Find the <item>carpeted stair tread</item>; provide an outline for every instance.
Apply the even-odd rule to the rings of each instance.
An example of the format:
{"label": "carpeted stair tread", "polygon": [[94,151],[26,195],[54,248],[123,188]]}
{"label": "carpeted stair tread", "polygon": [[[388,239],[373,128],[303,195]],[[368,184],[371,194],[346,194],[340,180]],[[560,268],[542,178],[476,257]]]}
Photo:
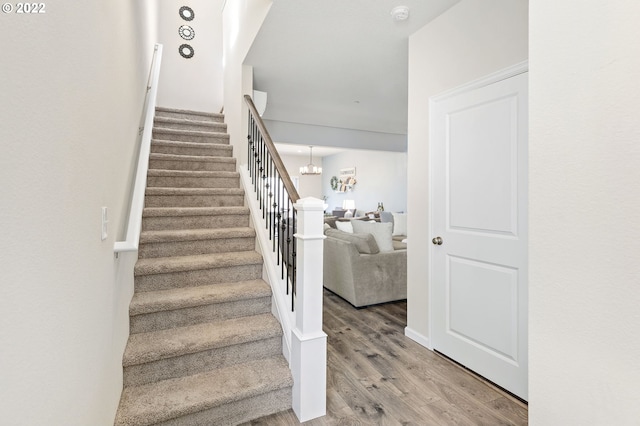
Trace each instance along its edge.
{"label": "carpeted stair tread", "polygon": [[208,162],[235,163],[236,159],[232,157],[209,156],[187,155],[174,154],[154,153],[150,153],[150,160],[175,161],[181,161],[204,162]]}
{"label": "carpeted stair tread", "polygon": [[219,178],[235,178],[240,176],[239,172],[225,171],[202,171],[180,170],[151,169],[149,168],[148,173],[148,177],[200,177],[204,178],[208,177]]}
{"label": "carpeted stair tread", "polygon": [[213,137],[223,139],[229,139],[229,134],[227,133],[216,131],[189,130],[176,129],[160,127],[157,126],[153,128],[153,134],[174,135],[188,136],[195,137]]}
{"label": "carpeted stair tread", "polygon": [[123,356],[123,367],[131,366],[203,351],[281,336],[282,332],[280,325],[271,313],[230,319],[224,321],[210,322],[131,335]]}
{"label": "carpeted stair tread", "polygon": [[[120,426],[136,426],[151,425],[233,402],[292,386],[293,382],[286,361],[281,357],[264,359],[185,377],[176,378],[145,385],[124,388],[123,394],[115,425]],[[220,424],[213,417],[209,424]]]}
{"label": "carpeted stair tread", "polygon": [[244,195],[244,190],[240,188],[190,188],[168,187],[148,187],[146,190],[146,196],[175,195],[184,196],[197,195]]}
{"label": "carpeted stair tread", "polygon": [[130,304],[130,312],[132,316],[164,311],[214,304],[267,297],[271,295],[271,288],[261,279],[248,281],[201,286],[135,293]]}
{"label": "carpeted stair tread", "polygon": [[138,260],[133,271],[135,276],[180,272],[227,267],[233,266],[254,265],[261,264],[263,260],[261,255],[254,251],[246,251],[244,252],[235,252],[215,253],[198,255],[165,257],[153,258],[143,258]]}
{"label": "carpeted stair tread", "polygon": [[231,207],[151,207],[143,209],[143,217],[152,217],[195,216],[227,215],[248,215],[250,212],[248,207],[235,206]]}
{"label": "carpeted stair tread", "polygon": [[166,140],[160,140],[152,139],[151,146],[170,146],[184,148],[212,148],[229,151],[230,153],[233,149],[233,146],[226,144],[220,144],[204,142],[199,143],[195,142],[174,141]]}
{"label": "carpeted stair tread", "polygon": [[163,116],[163,113],[171,113],[187,115],[192,117],[211,118],[216,118],[221,120],[224,118],[224,114],[209,112],[180,109],[165,107],[156,107],[156,112],[161,114],[157,114],[156,116]]}
{"label": "carpeted stair tread", "polygon": [[163,242],[188,241],[193,241],[213,239],[246,238],[255,237],[255,229],[248,227],[240,228],[208,229],[191,229],[169,230],[147,231],[143,231],[140,236],[140,244]]}
{"label": "carpeted stair tread", "polygon": [[195,119],[182,118],[164,117],[154,117],[154,124],[156,127],[167,128],[166,126],[175,125],[194,125],[205,128],[209,128],[213,131],[222,133],[226,132],[227,124],[208,121],[204,121]]}

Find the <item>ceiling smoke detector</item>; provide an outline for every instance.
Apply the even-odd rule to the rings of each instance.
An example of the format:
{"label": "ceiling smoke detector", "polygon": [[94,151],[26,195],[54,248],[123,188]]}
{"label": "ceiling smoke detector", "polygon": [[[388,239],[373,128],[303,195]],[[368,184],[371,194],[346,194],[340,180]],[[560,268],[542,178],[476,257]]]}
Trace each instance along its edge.
{"label": "ceiling smoke detector", "polygon": [[409,8],[406,6],[397,6],[391,10],[391,14],[394,20],[397,21],[403,21],[409,18]]}

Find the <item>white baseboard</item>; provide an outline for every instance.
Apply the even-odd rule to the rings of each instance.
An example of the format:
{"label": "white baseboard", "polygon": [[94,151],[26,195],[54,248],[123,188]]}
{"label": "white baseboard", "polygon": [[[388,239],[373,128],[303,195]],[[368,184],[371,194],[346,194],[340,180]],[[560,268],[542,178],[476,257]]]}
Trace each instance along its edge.
{"label": "white baseboard", "polygon": [[408,327],[405,327],[405,336],[413,340],[419,344],[431,350],[433,350],[433,349],[430,344],[429,338],[423,335]]}

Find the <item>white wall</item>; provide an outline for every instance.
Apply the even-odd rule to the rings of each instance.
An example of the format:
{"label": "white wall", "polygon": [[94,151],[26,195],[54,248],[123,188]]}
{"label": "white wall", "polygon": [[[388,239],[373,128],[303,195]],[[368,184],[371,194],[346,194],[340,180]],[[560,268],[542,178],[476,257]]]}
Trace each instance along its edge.
{"label": "white wall", "polygon": [[[298,179],[298,193],[301,198],[310,197],[321,199],[323,198],[323,177],[326,175],[301,175],[299,172],[300,167],[305,166],[309,163],[309,156],[287,155],[281,155],[281,158],[290,176]],[[314,165],[321,167],[323,167],[322,157],[314,157],[313,160]]]}
{"label": "white wall", "polygon": [[[115,0],[107,3],[95,1],[46,3],[46,14],[37,15],[2,14],[0,30],[0,50],[3,56],[0,83],[0,139],[3,143],[0,158],[0,223],[4,224],[0,246],[0,279],[0,411],[3,425],[112,425],[122,386],[122,356],[128,332],[128,306],[132,292],[132,259],[128,255],[115,260],[112,248],[122,226],[136,150],[150,55],[155,34],[142,17],[155,9],[150,3]],[[100,206],[109,207],[110,235],[104,242],[100,239]]]}
{"label": "white wall", "polygon": [[224,2],[223,11],[223,39],[224,97],[225,120],[230,138],[230,142],[234,148],[234,155],[238,160],[239,165],[246,164],[247,111],[243,97],[246,94],[252,94],[253,89],[252,80],[252,68],[247,66],[243,65],[246,55],[272,4],[272,0],[230,0]]}
{"label": "white wall", "polygon": [[605,2],[594,0],[582,1],[579,6],[568,0],[537,0],[531,2],[530,29],[530,313],[530,425],[637,425],[640,420],[640,308],[640,166],[640,115],[638,107],[640,96],[640,45],[630,40],[637,40],[640,5],[636,0]]}
{"label": "white wall", "polygon": [[[220,112],[223,104],[222,26],[222,8],[223,0],[191,0],[185,3],[163,3],[158,12],[158,38],[165,48],[157,102],[159,106],[210,112]],[[184,20],[178,15],[179,8],[186,4],[194,10],[195,18],[189,22]],[[195,33],[195,37],[188,41],[179,37],[178,28],[182,25],[190,25]],[[178,49],[181,44],[189,44],[195,51],[193,58],[185,59],[180,55]]]}
{"label": "white wall", "polygon": [[463,0],[442,15],[411,36],[409,42],[409,61],[408,190],[408,233],[411,237],[408,242],[408,328],[425,342],[429,335],[428,261],[430,240],[428,211],[429,168],[424,166],[429,162],[429,97],[527,59],[528,29],[528,0]]}
{"label": "white wall", "polygon": [[[348,199],[354,199],[357,210],[372,211],[377,210],[377,202],[383,202],[386,211],[407,212],[407,154],[395,152],[356,150],[348,150],[343,152],[324,157],[322,181],[324,195],[328,196],[327,202],[329,211],[342,206],[343,200]],[[331,189],[330,181],[332,176],[340,177],[340,169],[349,168],[356,167],[356,184],[353,191],[344,193],[337,193]]]}

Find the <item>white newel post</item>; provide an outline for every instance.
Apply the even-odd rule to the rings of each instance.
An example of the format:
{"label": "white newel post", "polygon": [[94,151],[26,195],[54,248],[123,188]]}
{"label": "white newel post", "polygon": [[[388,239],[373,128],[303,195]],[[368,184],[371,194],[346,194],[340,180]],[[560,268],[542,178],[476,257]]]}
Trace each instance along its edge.
{"label": "white newel post", "polygon": [[325,206],[323,201],[311,197],[301,199],[294,206],[297,211],[297,231],[295,235],[297,242],[297,279],[295,303],[295,326],[292,331],[291,366],[294,380],[293,391],[293,409],[301,423],[326,414],[326,394],[327,336],[322,330],[323,280],[323,242],[324,238],[323,215]]}

